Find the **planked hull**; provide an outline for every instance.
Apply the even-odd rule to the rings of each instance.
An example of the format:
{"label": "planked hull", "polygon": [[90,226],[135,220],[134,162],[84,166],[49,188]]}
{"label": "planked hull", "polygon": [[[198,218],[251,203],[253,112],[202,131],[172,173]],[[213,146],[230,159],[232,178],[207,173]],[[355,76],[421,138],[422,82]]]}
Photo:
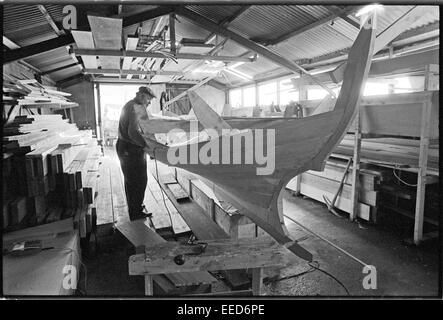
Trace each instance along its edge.
{"label": "planked hull", "polygon": [[[220,118],[215,125],[218,129],[228,127],[246,131],[228,136],[218,136],[208,141],[183,145],[170,148],[146,137],[146,141],[150,149],[148,153],[163,163],[179,167],[198,175],[205,179],[217,193],[230,202],[239,210],[281,243],[287,245],[289,249],[304,259],[311,260],[313,256],[289,238],[284,224],[282,212],[282,196],[285,185],[295,176],[307,170],[323,170],[325,160],[346,133],[357,110],[357,104],[360,99],[363,83],[367,77],[371,60],[375,36],[374,27],[374,17],[369,17],[362,28],[350,52],[341,91],[336,101],[334,110],[304,118],[260,118],[256,119]],[[259,175],[257,170],[263,167],[263,163],[258,163],[255,158],[251,163],[245,163],[244,158],[241,164],[233,164],[234,155],[232,151],[234,144],[247,139],[251,142],[242,157],[248,152],[256,154],[257,147],[262,146],[262,151],[275,150],[274,159],[274,170],[271,174]],[[177,120],[156,121],[145,118],[140,121],[141,131],[152,134],[180,128],[188,132],[192,127],[189,121]],[[212,163],[191,163],[191,152],[211,156]],[[187,156],[185,163],[171,163],[168,159],[168,151]],[[190,95],[192,105],[202,107],[202,101]],[[275,133],[275,142],[266,138]],[[203,121],[203,127],[208,128],[208,118]],[[231,150],[224,149],[229,143]],[[262,140],[259,134],[264,129]],[[230,164],[223,164],[228,158]],[[244,140],[238,139],[241,135]]]}

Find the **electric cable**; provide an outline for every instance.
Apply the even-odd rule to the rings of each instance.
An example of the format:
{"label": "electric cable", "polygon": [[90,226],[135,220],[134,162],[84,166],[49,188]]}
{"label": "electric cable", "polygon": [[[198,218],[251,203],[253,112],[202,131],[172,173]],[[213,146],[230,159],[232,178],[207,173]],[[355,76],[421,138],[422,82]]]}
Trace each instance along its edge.
{"label": "electric cable", "polygon": [[153,156],[155,164],[156,172],[157,183],[159,184],[160,189],[163,201],[163,203],[167,211],[171,225],[171,229],[173,227],[172,216],[170,212],[168,206],[167,208],[166,202],[163,191],[160,185],[158,171],[157,161],[155,151],[156,148],[154,146],[153,151]]}
{"label": "electric cable", "polygon": [[318,266],[316,266],[312,265],[312,262],[308,263],[311,267],[325,274],[335,280],[346,292],[349,297],[350,295],[350,294],[348,290],[344,284],[333,275],[328,272],[324,270],[319,267],[320,265],[318,261],[313,261],[313,262],[317,263]]}
{"label": "electric cable", "polygon": [[366,266],[368,266],[368,264],[357,258],[345,250],[336,245],[330,241],[317,234],[311,230],[306,227],[302,225],[298,222],[292,218],[286,215],[284,215],[284,217],[290,220],[298,225],[304,229],[318,238],[326,242],[330,245],[332,246],[346,255],[351,258],[365,267]]}
{"label": "electric cable", "polygon": [[406,185],[412,187],[417,187],[418,184],[412,184],[408,183],[403,180],[397,175],[396,170],[398,169],[398,165],[397,165],[393,168],[393,172],[394,176],[398,179],[397,180]]}

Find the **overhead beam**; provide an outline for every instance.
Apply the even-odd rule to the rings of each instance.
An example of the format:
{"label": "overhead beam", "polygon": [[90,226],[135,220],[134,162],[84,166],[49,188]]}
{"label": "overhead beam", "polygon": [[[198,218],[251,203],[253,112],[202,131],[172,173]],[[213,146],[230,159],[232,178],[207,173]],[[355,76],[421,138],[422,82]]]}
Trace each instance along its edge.
{"label": "overhead beam", "polygon": [[57,35],[58,36],[65,34],[64,30],[60,30],[55,23],[53,19],[49,13],[44,6],[45,5],[37,5],[38,9],[40,10],[51,27]]}
{"label": "overhead beam", "polygon": [[48,40],[42,42],[17,49],[9,51],[4,52],[3,60],[3,64],[9,63],[15,61],[27,58],[31,56],[45,52],[64,46],[70,45],[74,43],[74,38],[70,35],[67,35]]}
{"label": "overhead beam", "polygon": [[[232,15],[226,18],[220,22],[221,26],[226,27],[245,12],[252,6],[249,5],[245,5],[247,6],[244,6]],[[218,44],[212,49],[210,50],[208,54],[211,55],[215,55],[223,48],[225,44],[228,40],[228,38],[226,38]],[[201,62],[196,62],[192,64],[191,64],[186,67],[185,67],[183,71],[187,74],[190,70],[197,68],[201,65]],[[204,44],[208,44],[210,43],[212,38],[217,35],[215,33],[211,33],[205,40]]]}
{"label": "overhead beam", "polygon": [[21,47],[19,46],[15,43],[3,35],[3,45],[4,45],[10,49],[12,50],[16,49],[18,49]]}
{"label": "overhead beam", "polygon": [[44,75],[56,72],[69,68],[76,66],[80,66],[81,68],[81,63],[77,62],[70,64],[56,68],[45,71],[39,73],[40,75]]}
{"label": "overhead beam", "polygon": [[337,18],[342,16],[346,16],[358,10],[361,7],[353,7],[342,10],[335,9],[333,14],[302,27],[287,33],[273,40],[267,42],[266,45],[273,46],[287,40],[300,34],[315,28],[325,24]]}
{"label": "overhead beam", "polygon": [[[71,34],[65,34],[53,39],[48,40],[35,44],[5,52],[3,58],[3,64],[27,58],[31,56],[52,50],[64,46],[70,45],[74,43],[74,40]],[[134,14],[123,18],[123,27],[127,27],[131,25],[135,24],[168,14],[173,11],[173,7],[167,6],[160,6],[157,8]],[[78,30],[85,30],[89,28],[86,26],[79,26]],[[44,1],[39,1],[40,3],[44,3]]]}
{"label": "overhead beam", "polygon": [[331,95],[335,96],[335,93],[323,84],[310,75],[307,71],[295,63],[285,58],[279,54],[238,34],[225,28],[220,26],[212,21],[194,12],[183,7],[177,7],[175,12],[203,28],[232,40],[244,47],[255,52],[260,55],[285,68],[296,74],[304,73],[319,85],[329,92]]}
{"label": "overhead beam", "polygon": [[172,54],[175,55],[177,52],[176,47],[175,24],[175,15],[176,14],[173,13],[169,14],[169,23],[170,41],[170,49]]}
{"label": "overhead beam", "polygon": [[172,82],[155,82],[151,81],[148,79],[128,79],[108,78],[96,78],[92,81],[102,83],[121,83],[142,84],[148,84],[152,85],[157,84],[181,84],[194,85],[198,82],[191,80],[177,80],[171,83]]}
{"label": "overhead beam", "polygon": [[103,74],[124,75],[132,74],[139,75],[155,75],[174,76],[178,76],[183,75],[183,72],[173,71],[145,71],[141,70],[121,69],[123,70],[115,69],[84,69],[83,73],[88,74]]}
{"label": "overhead beam", "polygon": [[[168,56],[158,52],[147,52],[127,50],[118,50],[96,49],[74,49],[72,50],[76,55],[97,56],[129,57],[152,58],[168,58]],[[254,58],[247,58],[228,56],[221,56],[203,55],[195,54],[179,53],[175,56],[177,59],[194,60],[214,60],[221,61],[250,62],[254,61]]]}
{"label": "overhead beam", "polygon": [[215,80],[211,80],[206,84],[213,87],[221,91],[225,91],[229,88],[223,84]]}
{"label": "overhead beam", "polygon": [[159,7],[149,10],[148,10],[129,16],[123,18],[123,26],[124,28],[129,26],[153,19],[162,16],[167,15],[174,12],[174,7],[170,6],[159,6]]}
{"label": "overhead beam", "polygon": [[74,75],[56,82],[58,83],[55,84],[59,87],[64,87],[68,85],[66,84],[72,84],[72,82],[76,83],[81,81],[85,79],[85,76],[81,73]]}

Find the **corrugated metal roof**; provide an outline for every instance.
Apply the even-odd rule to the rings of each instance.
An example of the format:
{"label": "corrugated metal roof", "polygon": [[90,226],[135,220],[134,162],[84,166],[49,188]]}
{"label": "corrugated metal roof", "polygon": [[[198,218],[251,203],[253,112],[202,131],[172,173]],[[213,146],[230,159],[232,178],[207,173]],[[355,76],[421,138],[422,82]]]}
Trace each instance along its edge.
{"label": "corrugated metal roof", "polygon": [[[269,40],[277,38],[311,23],[318,19],[323,18],[331,14],[324,6],[293,6],[267,5],[259,6],[257,5],[250,8],[237,19],[229,25],[230,29],[249,38],[264,40]],[[314,11],[316,12],[314,17]]]}
{"label": "corrugated metal roof", "polygon": [[225,19],[234,15],[243,7],[234,5],[230,6],[207,6],[195,5],[191,5],[186,7],[187,8],[217,23],[221,22]]}
{"label": "corrugated metal roof", "polygon": [[[293,31],[307,26],[316,21],[332,15],[333,11],[330,7],[318,5],[309,6],[285,5],[252,5],[231,23],[227,28],[249,39],[263,41],[276,39]],[[271,48],[289,60],[314,59],[351,47],[358,33],[358,28],[340,18],[334,18],[333,23],[329,22],[306,31]],[[54,38],[56,35],[36,5],[5,5],[3,23],[4,35],[17,44],[23,46]],[[245,6],[209,5],[188,5],[187,8],[219,24],[224,20],[237,14]],[[53,51],[27,59],[25,60],[43,71],[74,62],[64,49]],[[385,6],[379,11],[378,28],[377,33],[380,33],[410,10],[413,6],[395,5],[397,6]],[[179,16],[176,25],[177,41],[183,38],[205,39],[211,32],[201,28],[186,19]],[[260,56],[257,61],[239,66],[238,70],[252,76],[259,75],[280,68],[276,64]],[[420,16],[419,20],[409,26],[407,30],[416,28],[439,21],[439,6],[428,6],[426,12]],[[229,39],[218,55],[238,56],[243,54],[249,50],[234,42]],[[56,4],[44,5],[50,15],[57,23],[63,19],[62,6]],[[181,70],[194,62],[187,60],[181,60],[178,66],[174,63],[168,63],[164,70]],[[75,68],[70,68],[54,75],[58,78],[75,71]],[[242,81],[234,76],[227,75],[228,83]],[[137,12],[139,8],[131,5],[124,13]],[[124,30],[124,34],[131,34],[136,31],[133,26]],[[149,30],[152,22],[145,22],[145,28]],[[355,21],[360,21],[355,15],[348,15]],[[95,6],[96,11],[100,11],[101,6]],[[220,78],[218,82],[227,82]]]}
{"label": "corrugated metal roof", "polygon": [[57,37],[57,35],[51,27],[40,10],[36,5],[4,5],[3,12],[3,32],[6,37],[20,46],[25,46]]}
{"label": "corrugated metal roof", "polygon": [[297,60],[307,58],[311,58],[352,46],[353,41],[333,28],[326,24],[300,34],[274,47],[277,52],[284,56],[293,60]]}

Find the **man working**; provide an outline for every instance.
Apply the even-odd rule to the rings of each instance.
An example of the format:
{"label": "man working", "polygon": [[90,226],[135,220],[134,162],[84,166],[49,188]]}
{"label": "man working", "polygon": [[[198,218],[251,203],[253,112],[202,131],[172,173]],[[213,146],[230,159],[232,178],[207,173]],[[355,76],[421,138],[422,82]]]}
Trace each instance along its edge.
{"label": "man working", "polygon": [[137,114],[147,114],[147,108],[150,104],[151,100],[156,97],[151,89],[143,86],[139,88],[135,98],[131,100],[123,107],[119,121],[118,138],[116,148],[124,178],[125,192],[128,205],[129,216],[130,220],[134,220],[146,217],[153,214],[145,212],[143,204],[145,190],[147,185],[147,169],[146,156],[144,148],[147,146],[139,130],[138,118]]}

